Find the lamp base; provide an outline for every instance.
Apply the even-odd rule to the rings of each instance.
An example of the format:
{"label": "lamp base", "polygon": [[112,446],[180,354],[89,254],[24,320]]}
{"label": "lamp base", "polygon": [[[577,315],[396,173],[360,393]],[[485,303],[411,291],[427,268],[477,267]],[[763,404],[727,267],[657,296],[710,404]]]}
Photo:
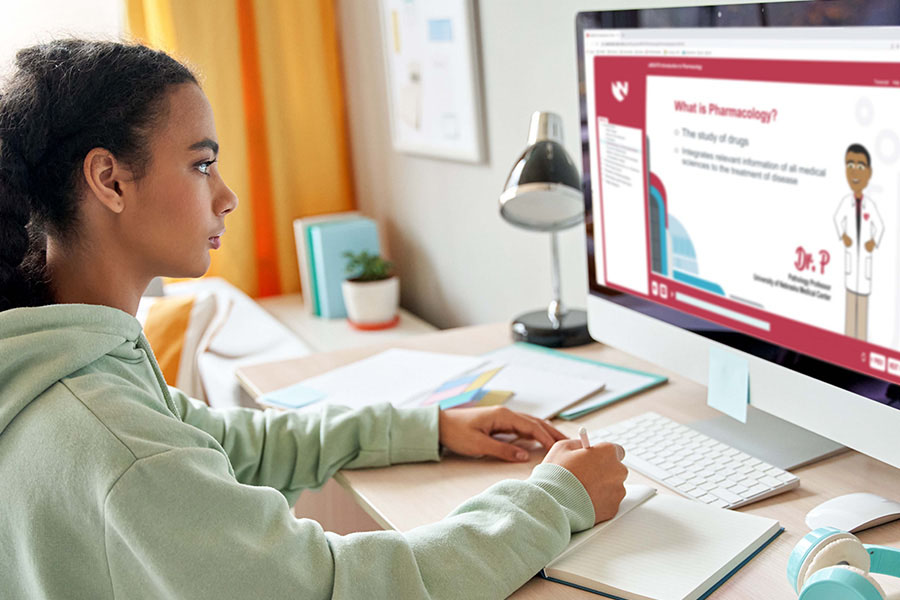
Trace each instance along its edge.
{"label": "lamp base", "polygon": [[588,331],[586,311],[577,309],[570,310],[562,317],[559,328],[554,328],[550,321],[546,309],[522,314],[515,319],[511,327],[514,341],[521,341],[549,347],[570,347],[583,345],[594,342]]}

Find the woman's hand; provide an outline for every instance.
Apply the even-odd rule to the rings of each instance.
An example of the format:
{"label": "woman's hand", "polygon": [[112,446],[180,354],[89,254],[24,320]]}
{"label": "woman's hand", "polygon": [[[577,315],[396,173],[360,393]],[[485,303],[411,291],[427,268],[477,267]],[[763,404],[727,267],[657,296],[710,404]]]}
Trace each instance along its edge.
{"label": "woman's hand", "polygon": [[558,441],[568,438],[544,420],[512,411],[504,407],[483,407],[481,408],[457,408],[440,411],[439,422],[439,439],[441,444],[457,454],[476,457],[488,455],[512,462],[523,462],[529,460],[529,452],[523,448],[492,438],[493,433],[510,433],[537,441],[548,450]]}
{"label": "woman's hand", "polygon": [[624,482],[629,471],[621,462],[625,454],[624,450],[620,445],[603,442],[584,449],[579,440],[567,440],[557,443],[545,457],[542,462],[556,464],[565,468],[578,478],[585,488],[591,498],[595,513],[595,522],[600,522],[612,518],[616,513],[625,493]]}

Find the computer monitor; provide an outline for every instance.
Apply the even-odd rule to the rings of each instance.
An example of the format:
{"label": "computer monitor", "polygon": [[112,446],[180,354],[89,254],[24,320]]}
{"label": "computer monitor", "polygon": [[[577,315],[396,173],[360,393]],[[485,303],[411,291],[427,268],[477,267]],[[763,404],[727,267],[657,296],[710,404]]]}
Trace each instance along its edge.
{"label": "computer monitor", "polygon": [[[810,431],[900,468],[900,167],[900,2],[836,0],[579,13],[576,18],[589,286],[588,311],[591,337],[707,384],[710,353],[724,351],[748,362],[750,410],[765,431],[786,420],[789,430],[775,435],[788,443]],[[788,468],[805,461],[759,456]],[[739,425],[729,436],[749,432]]]}

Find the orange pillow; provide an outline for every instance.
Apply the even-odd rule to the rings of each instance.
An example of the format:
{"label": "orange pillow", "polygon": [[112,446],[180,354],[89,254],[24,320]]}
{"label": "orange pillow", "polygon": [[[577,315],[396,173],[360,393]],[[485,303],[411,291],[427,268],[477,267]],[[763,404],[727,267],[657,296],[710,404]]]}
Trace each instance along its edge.
{"label": "orange pillow", "polygon": [[199,356],[206,351],[214,337],[226,320],[231,308],[231,301],[222,301],[213,293],[202,293],[196,295],[157,297],[146,297],[142,299],[137,318],[142,322],[145,334],[156,357],[167,384],[178,388],[190,396],[208,402],[198,367]]}

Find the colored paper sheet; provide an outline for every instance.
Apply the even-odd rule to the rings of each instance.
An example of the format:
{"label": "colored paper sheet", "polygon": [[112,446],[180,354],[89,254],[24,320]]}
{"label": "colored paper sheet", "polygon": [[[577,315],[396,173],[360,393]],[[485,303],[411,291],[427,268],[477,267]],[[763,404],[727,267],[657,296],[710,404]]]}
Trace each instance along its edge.
{"label": "colored paper sheet", "polygon": [[320,400],[325,397],[326,393],[301,384],[296,384],[264,394],[257,400],[262,404],[293,409],[302,407]]}
{"label": "colored paper sheet", "polygon": [[443,410],[472,402],[474,398],[478,395],[481,390],[472,390],[470,391],[465,391],[458,395],[442,400],[439,405],[441,410]]}
{"label": "colored paper sheet", "polygon": [[708,405],[743,423],[747,421],[747,408],[749,401],[749,364],[746,359],[732,352],[711,345],[710,352],[708,389]]}
{"label": "colored paper sheet", "polygon": [[472,382],[468,389],[469,391],[476,390],[480,389],[488,383],[503,367],[498,367],[493,369],[485,371],[478,376],[476,380]]}
{"label": "colored paper sheet", "polygon": [[514,395],[512,391],[502,390],[482,390],[479,395],[474,400],[475,405],[480,406],[495,406],[504,404]]}
{"label": "colored paper sheet", "polygon": [[476,373],[470,373],[461,377],[455,378],[444,383],[436,389],[436,393],[459,388],[466,389],[472,382],[476,380],[479,375]]}
{"label": "colored paper sheet", "polygon": [[467,403],[456,406],[455,408],[473,407],[480,406],[495,406],[504,404],[509,398],[513,396],[513,392],[502,390],[490,390],[480,389],[474,399]]}
{"label": "colored paper sheet", "polygon": [[428,397],[422,404],[427,405],[438,403],[446,399],[454,397],[466,391],[469,386],[469,381],[460,385],[455,385],[451,387],[444,389],[439,388],[435,393]]}
{"label": "colored paper sheet", "polygon": [[475,397],[467,392],[477,392],[503,368],[498,367],[479,373],[469,374],[444,383],[420,404],[424,406],[439,403],[442,409],[471,401]]}

